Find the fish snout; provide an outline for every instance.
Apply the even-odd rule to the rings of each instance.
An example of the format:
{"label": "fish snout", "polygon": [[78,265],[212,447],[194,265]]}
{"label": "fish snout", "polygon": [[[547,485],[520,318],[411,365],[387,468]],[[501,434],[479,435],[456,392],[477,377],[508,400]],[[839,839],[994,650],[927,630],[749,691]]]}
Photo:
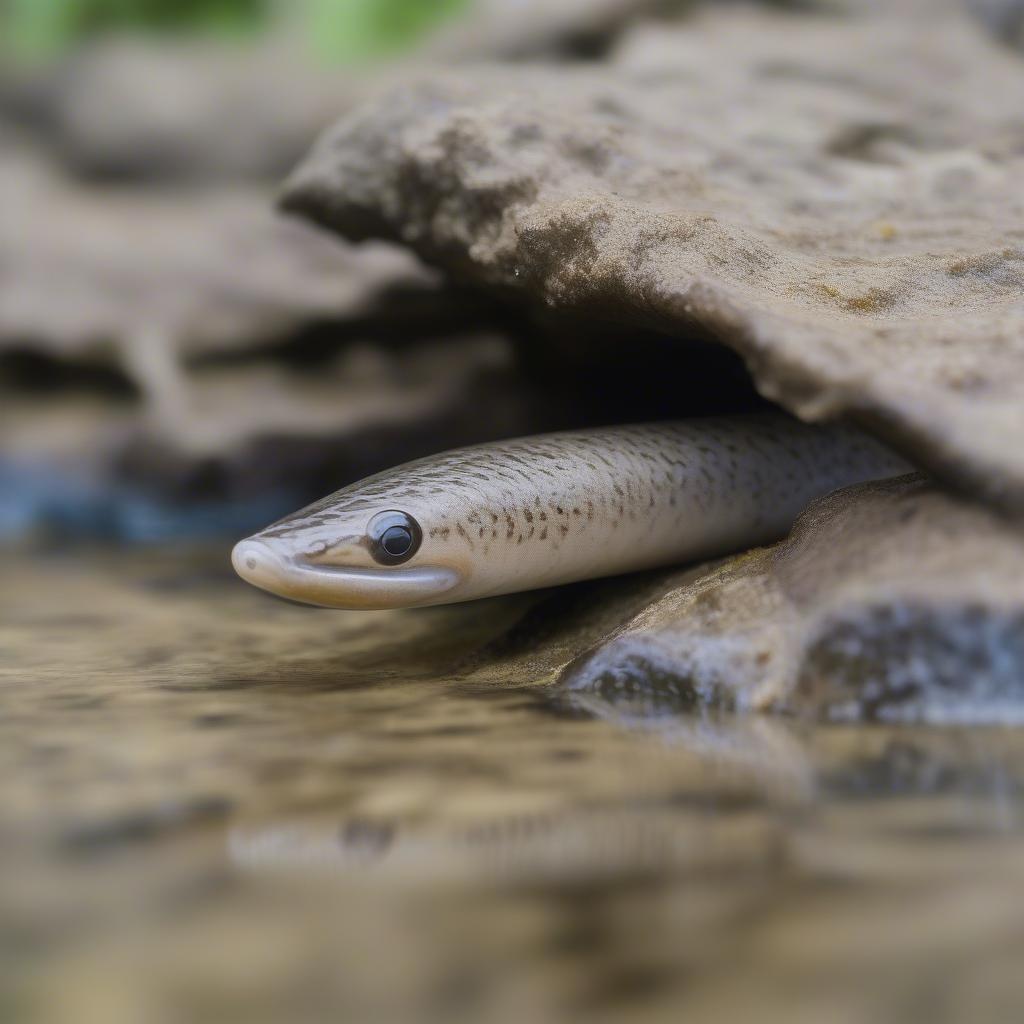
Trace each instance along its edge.
{"label": "fish snout", "polygon": [[353,609],[372,609],[395,608],[434,603],[451,592],[460,581],[460,574],[455,569],[439,565],[429,566],[387,568],[379,566],[371,568],[325,564],[279,552],[257,536],[238,542],[232,552],[232,564],[239,576],[256,587],[295,601],[326,607]]}
{"label": "fish snout", "polygon": [[232,550],[232,565],[238,575],[248,582],[263,589],[276,590],[287,573],[287,568],[281,556],[264,542],[253,538],[248,538],[237,543]]}

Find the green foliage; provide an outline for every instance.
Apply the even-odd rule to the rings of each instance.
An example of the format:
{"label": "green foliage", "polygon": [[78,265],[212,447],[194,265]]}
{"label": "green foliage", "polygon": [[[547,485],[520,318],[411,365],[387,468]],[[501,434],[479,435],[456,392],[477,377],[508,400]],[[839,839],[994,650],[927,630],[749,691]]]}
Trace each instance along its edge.
{"label": "green foliage", "polygon": [[371,59],[408,48],[434,26],[467,7],[467,0],[309,0],[309,29],[316,50],[329,58],[349,61]]}
{"label": "green foliage", "polygon": [[238,32],[256,27],[267,14],[267,0],[0,0],[0,32],[5,43],[17,53],[30,56],[52,52],[96,31],[124,28],[138,28],[162,30],[191,30],[203,32]]}
{"label": "green foliage", "polygon": [[433,26],[465,8],[469,0],[249,0],[0,0],[0,47],[23,57],[43,56],[62,49],[93,33],[121,29],[137,29],[239,35],[271,27],[278,20],[296,23],[318,53],[331,60],[348,61],[372,59],[410,46]]}

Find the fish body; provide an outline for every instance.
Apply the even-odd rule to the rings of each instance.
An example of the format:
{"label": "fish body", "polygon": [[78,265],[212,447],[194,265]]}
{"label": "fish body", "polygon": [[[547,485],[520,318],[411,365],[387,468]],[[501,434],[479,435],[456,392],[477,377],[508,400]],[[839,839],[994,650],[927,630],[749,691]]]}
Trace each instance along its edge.
{"label": "fish body", "polygon": [[782,538],[809,501],[838,487],[907,472],[908,465],[881,444],[855,430],[840,426],[807,426],[781,416],[761,415],[620,426],[555,433],[461,448],[401,465],[348,486],[268,527],[234,547],[233,564],[241,576],[258,587],[298,601],[335,608],[392,608],[462,601],[719,556]]}

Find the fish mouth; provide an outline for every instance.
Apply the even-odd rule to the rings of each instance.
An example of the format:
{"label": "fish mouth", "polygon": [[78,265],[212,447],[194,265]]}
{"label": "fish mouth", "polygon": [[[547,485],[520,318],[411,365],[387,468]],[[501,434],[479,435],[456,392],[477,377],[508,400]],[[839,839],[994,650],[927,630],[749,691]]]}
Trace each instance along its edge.
{"label": "fish mouth", "polygon": [[298,602],[329,608],[359,610],[400,608],[436,603],[459,582],[460,576],[455,570],[441,566],[423,566],[400,568],[370,568],[316,565],[299,558],[282,555],[260,540],[251,538],[237,543],[232,552],[232,565],[240,577],[260,589]]}

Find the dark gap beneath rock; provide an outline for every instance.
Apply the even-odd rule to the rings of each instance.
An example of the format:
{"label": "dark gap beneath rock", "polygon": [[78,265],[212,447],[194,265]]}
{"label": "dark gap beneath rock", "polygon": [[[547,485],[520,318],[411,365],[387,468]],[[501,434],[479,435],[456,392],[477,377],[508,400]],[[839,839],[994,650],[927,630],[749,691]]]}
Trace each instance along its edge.
{"label": "dark gap beneath rock", "polygon": [[107,366],[89,361],[66,361],[34,348],[27,338],[24,347],[11,347],[0,355],[0,390],[16,391],[31,396],[63,395],[76,392],[126,400],[138,397],[138,389],[124,372],[114,365]]}
{"label": "dark gap beneath rock", "polygon": [[[406,288],[394,295],[394,315],[369,314],[362,321],[313,323],[291,339],[260,348],[204,355],[184,361],[185,386],[201,388],[246,364],[270,375],[285,402],[301,403],[323,386],[322,376],[331,362],[356,351],[385,360],[364,382],[350,384],[367,410],[363,422],[339,429],[284,429],[257,416],[239,438],[204,451],[185,445],[149,417],[126,370],[94,361],[63,362],[47,354],[17,349],[0,357],[0,388],[45,401],[101,397],[136,403],[138,421],[82,426],[99,432],[86,469],[72,480],[61,466],[40,467],[43,476],[18,488],[26,509],[9,513],[15,525],[42,518],[50,532],[132,539],[233,534],[247,531],[372,473],[453,447],[548,431],[692,416],[741,413],[765,407],[739,357],[699,334],[680,338],[640,329],[571,325],[549,316],[540,323],[477,292],[446,291],[444,298]],[[446,377],[462,347],[477,367],[429,411],[412,418],[390,415],[410,394],[446,388]],[[20,466],[16,443],[0,456]],[[486,338],[493,339],[493,357],[479,354]],[[341,364],[339,380],[346,380],[347,364]]]}

